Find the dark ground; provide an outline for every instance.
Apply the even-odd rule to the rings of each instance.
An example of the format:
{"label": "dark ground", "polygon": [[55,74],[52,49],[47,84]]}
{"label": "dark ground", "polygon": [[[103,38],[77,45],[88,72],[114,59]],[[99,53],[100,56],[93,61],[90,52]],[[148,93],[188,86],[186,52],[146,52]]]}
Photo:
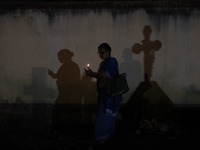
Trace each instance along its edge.
{"label": "dark ground", "polygon": [[[24,104],[0,104],[0,143],[3,150],[10,150],[14,149],[25,150],[46,150],[44,149],[53,150],[86,150],[91,143],[93,131],[93,116],[86,113],[72,115],[67,117],[68,119],[65,125],[59,131],[52,128],[52,115],[53,105],[37,104],[38,105]],[[198,145],[200,141],[200,122],[199,124],[200,107],[193,107],[185,106],[183,107],[175,107],[170,121],[161,125],[157,122],[154,129],[150,124],[140,123],[140,130],[131,127],[123,122],[123,117],[118,116],[117,123],[117,133],[110,143],[101,148],[105,150],[124,150],[147,149],[176,149],[187,148],[192,149]]]}

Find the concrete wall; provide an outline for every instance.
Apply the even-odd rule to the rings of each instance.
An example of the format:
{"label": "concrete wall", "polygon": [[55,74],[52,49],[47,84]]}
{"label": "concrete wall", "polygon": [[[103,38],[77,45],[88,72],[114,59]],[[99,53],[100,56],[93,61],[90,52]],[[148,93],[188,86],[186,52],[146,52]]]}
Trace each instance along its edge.
{"label": "concrete wall", "polygon": [[[199,78],[200,74],[199,60],[200,53],[199,49],[200,45],[199,39],[200,31],[200,8],[182,7],[171,8],[165,7],[157,7],[155,8],[130,8],[121,10],[115,9],[55,9],[18,9],[10,10],[2,9],[0,16],[0,99],[3,103],[4,101],[13,102],[19,101],[28,102],[53,102],[57,96],[57,92],[56,81],[50,78],[47,74],[47,68],[57,71],[60,66],[56,53],[62,49],[67,49],[74,53],[72,60],[77,63],[80,69],[81,79],[84,74],[83,68],[89,63],[93,70],[97,70],[100,62],[101,61],[97,54],[97,46],[103,42],[109,43],[112,48],[112,55],[118,59],[120,72],[126,72],[130,89],[128,93],[124,95],[124,102],[126,102],[136,88],[144,79],[144,64],[143,66],[144,55],[143,51],[137,54],[132,52],[132,47],[137,43],[141,45],[144,38],[143,29],[147,24],[152,30],[149,41],[159,40],[162,46],[156,51],[151,51],[155,58],[152,62],[152,75],[151,80],[156,81],[159,86],[174,103],[181,104],[200,104],[200,82]],[[151,47],[147,46],[147,51]]]}

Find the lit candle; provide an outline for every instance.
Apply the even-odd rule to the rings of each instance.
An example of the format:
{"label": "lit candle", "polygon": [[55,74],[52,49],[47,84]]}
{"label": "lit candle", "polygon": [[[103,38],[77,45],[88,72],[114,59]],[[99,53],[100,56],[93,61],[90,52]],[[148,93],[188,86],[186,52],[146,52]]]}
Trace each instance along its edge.
{"label": "lit candle", "polygon": [[91,64],[87,64],[87,67],[91,66],[89,65]]}

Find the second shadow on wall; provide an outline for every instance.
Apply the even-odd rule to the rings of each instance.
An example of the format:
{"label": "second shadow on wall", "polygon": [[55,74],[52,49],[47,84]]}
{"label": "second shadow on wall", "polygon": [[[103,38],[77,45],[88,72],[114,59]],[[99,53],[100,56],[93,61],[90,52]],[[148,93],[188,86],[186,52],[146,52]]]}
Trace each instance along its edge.
{"label": "second shadow on wall", "polygon": [[[128,101],[122,109],[122,113],[123,123],[126,127],[128,129],[132,129],[134,130],[142,128],[145,130],[148,128],[153,131],[154,129],[159,130],[160,128],[159,124],[166,123],[166,124],[170,121],[172,113],[173,108],[173,104],[169,97],[167,95],[161,88],[156,81],[151,81],[152,73],[153,69],[153,65],[155,61],[155,51],[158,51],[161,47],[161,42],[157,40],[155,41],[150,40],[150,36],[152,31],[151,27],[148,25],[146,25],[143,30],[144,38],[145,39],[140,42],[142,43],[135,43],[132,48],[132,52],[135,54],[139,54],[141,52],[145,53],[144,54],[144,61],[143,65],[144,73],[144,81],[140,83],[139,84],[136,89],[131,96]],[[130,70],[134,71],[131,67]],[[134,79],[134,74],[133,77]]]}
{"label": "second shadow on wall", "polygon": [[121,63],[119,67],[120,72],[125,72],[127,75],[127,80],[130,90],[130,92],[136,89],[137,85],[142,81],[142,67],[139,61],[135,60],[133,56],[130,48],[127,48],[123,50],[122,55],[124,60],[125,61]]}

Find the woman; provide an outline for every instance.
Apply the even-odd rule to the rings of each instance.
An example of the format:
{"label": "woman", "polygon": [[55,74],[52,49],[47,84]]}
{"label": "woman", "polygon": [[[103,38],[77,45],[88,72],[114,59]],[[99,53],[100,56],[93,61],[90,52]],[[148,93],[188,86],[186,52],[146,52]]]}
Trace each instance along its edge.
{"label": "woman", "polygon": [[102,43],[98,48],[98,52],[99,56],[103,61],[100,63],[99,68],[97,72],[93,72],[89,67],[85,70],[87,76],[97,78],[97,93],[98,91],[97,107],[95,125],[94,136],[94,140],[95,144],[101,144],[110,139],[115,132],[115,120],[120,103],[121,99],[121,94],[120,96],[112,97],[108,96],[106,88],[106,81],[108,78],[112,78],[118,75],[119,73],[117,60],[113,57],[111,57],[111,47],[106,43]]}

